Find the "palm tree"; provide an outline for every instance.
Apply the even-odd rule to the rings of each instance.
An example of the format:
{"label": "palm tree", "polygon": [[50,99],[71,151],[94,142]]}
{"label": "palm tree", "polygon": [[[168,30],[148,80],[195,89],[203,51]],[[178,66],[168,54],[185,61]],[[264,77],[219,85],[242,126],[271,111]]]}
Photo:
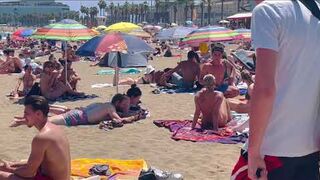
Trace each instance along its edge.
{"label": "palm tree", "polygon": [[188,19],[188,12],[189,6],[188,5],[188,1],[186,1],[185,4],[185,21],[189,20]]}
{"label": "palm tree", "polygon": [[86,24],[88,24],[89,9],[88,7],[82,6],[81,5],[80,12],[83,14],[85,14],[85,18],[83,19],[86,19]]}
{"label": "palm tree", "polygon": [[98,4],[100,12],[100,16],[104,16],[104,12],[107,5],[105,1],[106,0],[99,0]]}
{"label": "palm tree", "polygon": [[141,2],[141,4],[139,4],[139,11],[140,9],[139,16],[139,22],[141,23],[144,19],[144,6]]}
{"label": "palm tree", "polygon": [[174,19],[174,23],[177,23],[177,4],[176,1],[173,7]]}
{"label": "palm tree", "polygon": [[157,22],[155,23],[159,22],[159,17],[160,19],[159,12],[160,4],[160,0],[155,0],[156,15],[154,18],[153,22]]}
{"label": "palm tree", "polygon": [[191,6],[190,4],[191,14],[191,21],[193,21],[194,13],[195,13],[194,10],[195,9],[194,2],[193,0],[190,0]]}
{"label": "palm tree", "polygon": [[207,5],[207,12],[208,18],[207,16],[208,20],[208,25],[212,24],[211,23],[211,0],[207,0],[208,5],[207,3],[208,7]]}
{"label": "palm tree", "polygon": [[148,2],[146,1],[143,2],[144,10],[144,17],[143,21],[147,21],[148,22],[149,21],[147,15],[147,14],[151,14],[146,12],[150,11],[149,10]]}
{"label": "palm tree", "polygon": [[110,16],[111,22],[114,22],[114,9],[115,7],[113,2],[111,2],[109,6],[110,12]]}
{"label": "palm tree", "polygon": [[129,15],[128,17],[129,13],[129,7],[130,5],[127,0],[123,6],[124,10],[124,19],[125,21],[129,21]]}
{"label": "palm tree", "polygon": [[202,1],[200,5],[201,11],[201,17],[200,26],[202,27],[203,26],[204,14],[204,2]]}
{"label": "palm tree", "polygon": [[90,7],[90,8],[89,12],[91,21],[90,25],[92,26],[96,24],[95,21],[95,16],[97,16],[98,12],[99,12],[97,7]]}
{"label": "palm tree", "polygon": [[221,20],[223,20],[224,16],[224,0],[221,0]]}

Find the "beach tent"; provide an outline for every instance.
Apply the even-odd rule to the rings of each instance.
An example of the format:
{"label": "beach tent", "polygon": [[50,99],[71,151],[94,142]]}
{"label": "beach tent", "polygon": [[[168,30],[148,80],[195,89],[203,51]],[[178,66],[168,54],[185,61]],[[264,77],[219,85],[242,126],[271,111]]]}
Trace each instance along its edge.
{"label": "beach tent", "polygon": [[[133,67],[143,67],[147,66],[148,60],[147,56],[145,53],[141,53],[129,54],[120,53],[121,57],[121,61],[119,61],[118,67],[124,68]],[[109,53],[106,53],[99,65],[102,66],[112,67],[116,67],[117,59],[117,52],[113,52]]]}

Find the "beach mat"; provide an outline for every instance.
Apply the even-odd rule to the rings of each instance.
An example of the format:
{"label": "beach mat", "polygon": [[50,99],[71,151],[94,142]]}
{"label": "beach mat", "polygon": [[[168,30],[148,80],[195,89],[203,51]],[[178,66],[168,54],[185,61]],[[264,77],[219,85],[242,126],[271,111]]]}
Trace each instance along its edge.
{"label": "beach mat", "polygon": [[87,94],[82,96],[81,96],[65,95],[56,99],[57,100],[51,101],[49,102],[64,102],[75,101],[89,99],[93,99],[98,97],[100,97],[94,94]]}
{"label": "beach mat", "polygon": [[91,176],[88,171],[95,165],[107,165],[109,168],[110,175],[108,176],[101,176],[100,175],[101,179],[108,180],[131,180],[138,179],[140,174],[142,170],[147,171],[148,169],[147,164],[144,159],[132,160],[128,160],[106,159],[90,159],[85,158],[81,159],[76,159],[71,161],[71,173],[75,180],[76,179],[87,178]]}
{"label": "beach mat", "polygon": [[198,91],[195,89],[187,89],[179,88],[171,89],[163,87],[159,87],[155,89],[151,92],[154,94],[174,94],[185,93],[194,94]]}
{"label": "beach mat", "polygon": [[[197,124],[195,130],[191,130],[192,121],[190,120],[155,120],[153,123],[159,127],[164,127],[168,129],[172,132],[172,134],[171,138],[175,140],[182,140],[196,142],[209,142],[227,144],[232,144],[243,143],[247,140],[248,136],[249,135],[245,132],[235,132],[229,127],[221,128],[220,127],[218,133],[217,131],[207,130],[203,130],[200,128],[200,124]],[[235,125],[238,123],[230,122]]]}
{"label": "beach mat", "polygon": [[[142,73],[140,72],[142,71],[136,68],[127,68],[125,69],[120,69],[120,72],[118,73],[123,74],[127,74],[129,75]],[[95,74],[100,75],[113,75],[115,74],[115,70],[111,69],[106,70],[104,69],[100,70]]]}

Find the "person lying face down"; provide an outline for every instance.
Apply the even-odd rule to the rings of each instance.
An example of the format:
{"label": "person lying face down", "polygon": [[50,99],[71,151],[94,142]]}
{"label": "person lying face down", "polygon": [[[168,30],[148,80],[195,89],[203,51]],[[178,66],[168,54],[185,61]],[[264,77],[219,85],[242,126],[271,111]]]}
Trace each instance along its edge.
{"label": "person lying face down", "polygon": [[48,118],[53,124],[62,125],[72,126],[83,125],[97,124],[103,121],[108,120],[112,120],[120,124],[132,122],[140,119],[141,117],[139,114],[123,118],[119,116],[118,112],[124,114],[129,112],[130,102],[130,98],[123,94],[117,94],[112,98],[111,102],[101,103],[94,103],[87,106],[71,110],[63,114],[57,115]]}
{"label": "person lying face down", "polygon": [[230,109],[227,100],[221,92],[215,90],[216,83],[216,79],[212,74],[204,75],[203,82],[204,87],[196,95],[194,100],[195,102],[195,108],[194,117],[192,125],[192,129],[194,129],[196,125],[201,114],[202,114],[201,121],[201,129],[205,129],[218,130],[219,127],[224,127],[231,119]]}
{"label": "person lying face down", "polygon": [[0,180],[11,179],[9,180],[15,179],[19,180],[36,179],[48,180],[53,179],[70,179],[71,168],[69,143],[66,135],[61,128],[49,122],[48,119],[49,105],[47,100],[41,96],[30,96],[25,99],[24,117],[16,117],[15,123],[23,124],[30,128],[35,127],[39,131],[32,140],[31,148],[31,152],[27,162],[9,162],[3,161],[3,163],[0,167]]}

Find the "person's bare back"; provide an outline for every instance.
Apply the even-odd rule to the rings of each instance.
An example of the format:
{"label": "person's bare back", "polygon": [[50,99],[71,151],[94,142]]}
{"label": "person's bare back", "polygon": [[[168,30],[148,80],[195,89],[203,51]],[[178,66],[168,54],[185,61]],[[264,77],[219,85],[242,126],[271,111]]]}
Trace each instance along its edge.
{"label": "person's bare back", "polygon": [[199,64],[193,61],[182,61],[180,65],[181,69],[181,73],[184,81],[187,82],[193,83],[196,79],[198,76],[200,72],[200,69]]}
{"label": "person's bare back", "polygon": [[42,145],[46,147],[44,154],[43,160],[40,166],[39,170],[42,175],[49,177],[52,179],[69,179],[71,166],[70,163],[71,158],[70,155],[69,143],[66,135],[61,128],[49,122],[46,123],[46,124],[36,136],[33,141],[37,141],[42,142]]}

